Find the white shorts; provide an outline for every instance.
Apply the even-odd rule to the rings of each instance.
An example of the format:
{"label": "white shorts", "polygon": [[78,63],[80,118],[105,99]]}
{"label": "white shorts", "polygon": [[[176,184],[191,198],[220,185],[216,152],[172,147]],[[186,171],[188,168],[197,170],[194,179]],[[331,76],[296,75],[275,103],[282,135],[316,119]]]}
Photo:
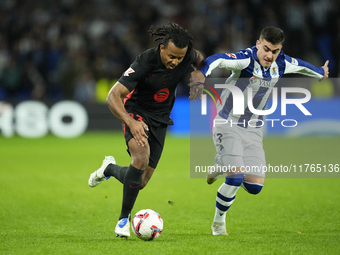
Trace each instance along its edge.
{"label": "white shorts", "polygon": [[263,134],[261,128],[251,128],[249,129],[238,126],[235,124],[231,127],[229,123],[221,125],[216,125],[213,129],[213,139],[216,150],[216,154],[215,163],[227,167],[231,171],[240,166],[244,171],[245,174],[254,175],[262,177],[265,177],[265,173],[262,168],[266,166],[265,155],[263,148]]}

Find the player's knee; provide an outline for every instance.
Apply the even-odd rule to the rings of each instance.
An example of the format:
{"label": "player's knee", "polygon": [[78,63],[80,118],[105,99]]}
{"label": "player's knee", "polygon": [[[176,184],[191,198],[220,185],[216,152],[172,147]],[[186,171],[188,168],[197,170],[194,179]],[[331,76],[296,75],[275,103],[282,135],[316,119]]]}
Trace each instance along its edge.
{"label": "player's knee", "polygon": [[241,186],[242,182],[243,183],[245,175],[241,173],[237,173],[239,174],[235,174],[227,176],[226,177],[225,183],[229,185],[236,186]]}
{"label": "player's knee", "polygon": [[133,165],[137,168],[141,170],[145,170],[149,164],[149,156],[147,155],[134,155],[132,158],[132,163],[131,161],[132,165]]}
{"label": "player's knee", "polygon": [[248,193],[255,195],[260,193],[263,187],[263,184],[255,183],[251,182],[243,181],[242,186]]}

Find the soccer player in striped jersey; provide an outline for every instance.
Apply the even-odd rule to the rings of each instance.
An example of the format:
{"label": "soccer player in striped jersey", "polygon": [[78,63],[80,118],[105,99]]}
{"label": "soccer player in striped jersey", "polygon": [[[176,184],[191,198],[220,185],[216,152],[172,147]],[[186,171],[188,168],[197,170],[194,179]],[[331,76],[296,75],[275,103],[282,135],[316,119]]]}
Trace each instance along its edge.
{"label": "soccer player in striped jersey", "polygon": [[[197,88],[197,82],[204,82],[205,78],[216,68],[224,68],[232,71],[230,77],[226,80],[226,84],[233,85],[240,89],[243,93],[245,104],[245,113],[241,115],[233,113],[233,99],[236,100],[228,89],[223,89],[220,95],[222,105],[217,102],[217,113],[214,123],[231,123],[235,125],[214,125],[213,130],[213,138],[216,149],[215,163],[222,166],[233,166],[234,170],[226,173],[225,181],[219,188],[217,192],[215,214],[211,230],[213,235],[227,235],[225,221],[226,213],[234,201],[237,191],[241,185],[249,194],[259,194],[264,184],[265,175],[261,168],[266,165],[265,156],[262,143],[262,128],[261,121],[263,117],[252,113],[247,104],[248,88],[252,87],[252,99],[253,107],[258,110],[264,110],[267,100],[273,88],[279,79],[285,74],[296,73],[319,79],[328,78],[328,61],[321,67],[317,67],[305,61],[285,55],[282,49],[285,37],[281,29],[274,27],[268,27],[261,31],[260,38],[256,41],[256,45],[251,48],[241,50],[237,53],[222,53],[213,55],[207,58],[201,68],[191,73],[190,90],[190,100],[195,100],[201,95],[202,90]],[[216,172],[207,174],[207,184],[212,184],[220,173]],[[259,169],[259,172],[245,172],[244,169]],[[247,125],[251,119],[253,125]]]}

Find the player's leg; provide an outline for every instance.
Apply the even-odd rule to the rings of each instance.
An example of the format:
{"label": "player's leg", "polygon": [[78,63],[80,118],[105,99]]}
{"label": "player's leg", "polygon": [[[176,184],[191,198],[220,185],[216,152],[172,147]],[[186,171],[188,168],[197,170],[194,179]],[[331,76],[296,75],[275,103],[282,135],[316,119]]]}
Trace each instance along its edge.
{"label": "player's leg", "polygon": [[[215,147],[216,151],[214,169],[209,171],[206,177],[207,182],[209,185],[215,182],[220,175],[224,174],[226,173],[222,171],[222,167],[224,169],[228,166],[232,166],[237,167],[231,164],[234,162],[229,162],[226,160],[224,158],[222,163],[222,158],[224,155],[237,156],[243,156],[242,133],[240,133],[237,126],[221,125],[216,125],[213,129],[213,140]],[[238,167],[243,166],[242,164]]]}
{"label": "player's leg", "polygon": [[[112,156],[106,156],[103,162],[101,167],[93,173],[91,175],[88,182],[90,187],[94,187],[98,185],[105,180],[109,179],[112,176],[122,183],[123,183],[128,166],[123,166],[117,165],[114,157]],[[128,147],[127,151],[131,156],[129,149],[128,143],[133,137],[128,126],[124,125],[124,136],[126,143]],[[137,117],[134,118],[137,119]]]}
{"label": "player's leg", "polygon": [[264,185],[265,176],[265,172],[264,172],[262,167],[266,165],[265,154],[262,141],[263,139],[262,130],[254,129],[256,130],[251,130],[247,132],[246,146],[245,147],[243,160],[245,165],[245,176],[244,181],[241,186],[249,193],[255,195],[260,193]]}
{"label": "player's leg", "polygon": [[[106,179],[108,179],[112,176],[122,183],[123,183],[128,166],[123,166],[117,165],[114,160],[114,164],[112,161],[111,163],[106,165],[103,174],[104,175]],[[128,148],[127,151],[130,155],[131,156],[130,148],[128,144],[131,139],[133,139],[133,135],[132,135],[128,126],[124,125],[124,137]],[[136,114],[132,116],[137,120],[139,120],[141,116]],[[146,131],[148,136],[152,134],[148,131]],[[110,156],[110,157],[114,158],[111,156]]]}
{"label": "player's leg", "polygon": [[218,153],[215,156],[215,161],[214,168],[212,168],[208,169],[208,173],[206,177],[206,180],[209,185],[213,184],[217,179],[219,176],[223,174],[222,167],[221,163],[220,163],[222,154]]}
{"label": "player's leg", "polygon": [[149,129],[153,131],[148,132],[149,137],[147,146],[142,147],[136,144],[135,139],[128,140],[128,145],[131,157],[131,164],[126,171],[123,181],[123,203],[120,218],[115,230],[116,235],[122,237],[129,237],[129,227],[130,215],[140,189],[145,187],[150,179],[159,161],[163,149],[167,126],[165,125],[156,126],[156,127],[149,124]]}
{"label": "player's leg", "polygon": [[228,173],[225,179],[225,181],[219,188],[217,192],[216,198],[216,202],[215,213],[213,223],[211,229],[213,235],[227,235],[226,228],[226,214],[229,209],[235,200],[237,191],[242,184],[244,180],[244,175],[239,166],[232,173]]}
{"label": "player's leg", "polygon": [[222,128],[218,127],[214,128],[214,133],[213,138],[216,149],[217,157],[217,163],[222,166],[227,167],[229,171],[226,176],[225,181],[219,188],[217,192],[215,214],[211,230],[213,235],[227,235],[225,224],[226,213],[229,209],[236,198],[236,194],[244,179],[244,174],[241,167],[244,165],[243,160],[243,141],[242,136],[237,127],[231,127],[227,126]]}
{"label": "player's leg", "polygon": [[116,166],[116,162],[113,156],[106,156],[105,157],[101,166],[101,167],[91,174],[89,179],[88,181],[88,185],[91,187],[95,187],[105,180],[111,177],[110,176],[105,174],[106,169],[112,166]]}
{"label": "player's leg", "polygon": [[121,213],[117,224],[115,230],[116,236],[128,238],[130,235],[130,217],[131,211],[133,207],[139,192],[142,182],[142,175],[144,171],[147,167],[149,162],[150,149],[149,144],[143,147],[137,144],[134,138],[128,141],[128,144],[131,157],[131,164],[126,170],[123,181],[123,197]]}
{"label": "player's leg", "polygon": [[[120,166],[115,164],[110,164],[105,168],[104,175],[107,177],[113,176],[122,183],[123,183],[124,178],[128,167],[124,166]],[[144,170],[144,171],[142,175],[142,180],[140,188],[140,190],[144,188],[147,184],[151,178],[155,169],[149,166]]]}
{"label": "player's leg", "polygon": [[149,166],[145,169],[145,170],[142,175],[142,179],[141,183],[140,190],[144,188],[147,184],[151,178],[153,174],[155,169]]}
{"label": "player's leg", "polygon": [[131,139],[128,143],[129,148],[131,155],[131,165],[127,168],[126,173],[124,177],[123,184],[123,204],[121,214],[119,218],[120,219],[128,217],[133,207],[134,203],[136,199],[142,183],[142,175],[147,167],[149,162],[150,149],[148,144],[143,147],[136,143],[135,139]]}
{"label": "player's leg", "polygon": [[251,194],[255,195],[260,193],[264,185],[264,181],[265,179],[266,178],[253,175],[250,175],[246,174],[243,182],[241,186],[250,194]]}
{"label": "player's leg", "polygon": [[149,164],[145,170],[142,176],[142,181],[140,190],[141,189],[143,189],[147,185],[153,174],[156,168],[161,157],[164,146],[167,128],[167,125],[158,125],[156,126],[152,126],[152,131],[149,136],[150,137],[149,141],[150,151]]}
{"label": "player's leg", "polygon": [[107,178],[107,179],[111,177],[112,176],[116,178],[116,179],[122,183],[123,183],[124,178],[126,173],[126,171],[128,168],[128,166],[120,166],[116,164],[111,164],[107,166],[104,172],[104,174]]}

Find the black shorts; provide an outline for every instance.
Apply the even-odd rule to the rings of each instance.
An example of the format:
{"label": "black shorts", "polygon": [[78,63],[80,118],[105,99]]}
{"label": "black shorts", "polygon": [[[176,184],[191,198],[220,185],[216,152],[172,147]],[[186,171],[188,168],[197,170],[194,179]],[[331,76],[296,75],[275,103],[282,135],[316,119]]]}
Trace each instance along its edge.
{"label": "black shorts", "polygon": [[[133,118],[139,121],[143,120],[143,122],[147,124],[149,129],[148,131],[145,131],[148,136],[148,140],[150,148],[149,166],[155,169],[158,163],[162,153],[164,145],[166,134],[167,129],[167,125],[153,121],[149,118],[147,118],[141,114],[139,113],[129,113]],[[125,141],[126,141],[126,145],[128,146],[128,141],[133,138],[133,137],[128,126],[127,125],[123,125]],[[129,149],[128,147],[127,151],[130,155]]]}

